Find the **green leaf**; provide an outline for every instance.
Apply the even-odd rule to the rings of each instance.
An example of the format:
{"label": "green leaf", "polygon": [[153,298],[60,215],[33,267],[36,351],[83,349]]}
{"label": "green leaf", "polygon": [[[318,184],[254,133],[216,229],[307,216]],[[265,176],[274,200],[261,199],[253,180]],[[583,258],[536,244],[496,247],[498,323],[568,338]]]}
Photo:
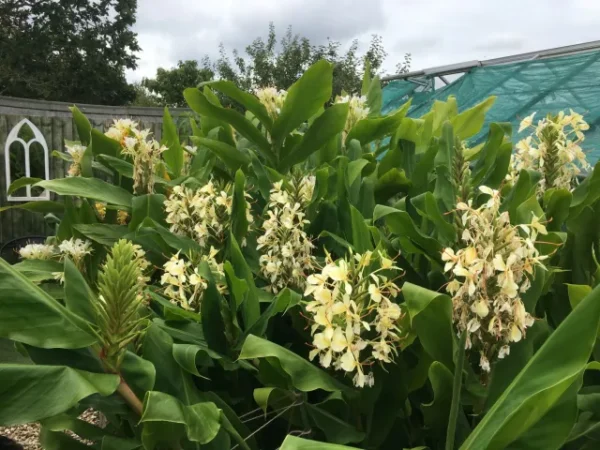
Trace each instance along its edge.
{"label": "green leaf", "polygon": [[274,123],[272,131],[272,137],[276,147],[280,147],[287,135],[297,128],[318,112],[331,97],[333,76],[333,65],[325,60],[320,60],[308,68],[298,81],[295,82],[288,90],[287,96],[279,116]]}
{"label": "green leaf", "polygon": [[237,170],[235,174],[235,179],[231,215],[232,225],[231,227],[233,236],[234,236],[237,242],[243,242],[248,232],[248,225],[247,212],[248,206],[245,195],[246,181],[244,174],[241,170]]}
{"label": "green leaf", "polygon": [[348,423],[341,420],[324,409],[314,405],[308,404],[306,406],[306,410],[309,416],[314,422],[317,427],[322,430],[327,438],[327,440],[337,444],[343,444],[359,442],[365,438],[365,433],[356,429],[356,428]]}
{"label": "green leaf", "polygon": [[133,231],[136,230],[145,219],[150,218],[162,225],[166,225],[165,216],[164,204],[166,197],[161,194],[146,194],[144,195],[133,197],[131,205],[132,209],[131,220],[129,224],[129,230]]}
{"label": "green leaf", "polygon": [[0,402],[3,406],[0,410],[0,425],[7,426],[33,422],[62,413],[74,406],[82,399],[96,393],[105,396],[112,394],[117,388],[119,384],[119,377],[115,375],[91,373],[62,366],[6,364],[0,364]]}
{"label": "green leaf", "polygon": [[394,113],[380,118],[368,118],[360,120],[350,131],[346,139],[346,146],[353,139],[358,140],[363,146],[368,144],[373,141],[381,139],[388,135],[393,133],[397,129],[410,108],[411,100],[409,100]]}
{"label": "green leaf", "polygon": [[473,136],[479,132],[483,126],[485,121],[485,115],[494,103],[496,98],[495,96],[492,96],[471,108],[464,111],[451,119],[455,134],[462,140],[465,140]]}
{"label": "green leaf", "polygon": [[54,280],[54,273],[63,271],[63,264],[57,261],[51,260],[24,260],[12,266],[14,269],[25,275],[27,279],[35,283],[47,280]]}
{"label": "green leaf", "polygon": [[0,207],[0,212],[12,209],[20,209],[47,214],[48,213],[57,213],[62,214],[64,211],[64,204],[59,202],[53,201],[31,201],[33,202],[22,203],[6,206]]}
{"label": "green leaf", "polygon": [[330,392],[342,391],[347,392],[352,392],[352,389],[344,385],[313,365],[307,360],[293,352],[267,340],[258,337],[253,335],[249,335],[243,345],[239,358],[240,360],[260,358],[274,358],[278,360],[282,368],[290,377],[295,388],[303,392],[308,392],[320,389]]}
{"label": "green leaf", "polygon": [[68,108],[71,110],[79,138],[79,139],[83,145],[88,146],[91,142],[91,133],[92,127],[87,117],[75,106],[73,106]]}
{"label": "green leaf", "polygon": [[450,370],[454,369],[453,355],[456,345],[452,322],[452,301],[447,295],[438,293],[407,282],[403,286],[402,290],[409,314],[411,326],[416,332],[424,349],[434,360],[442,363]]}
{"label": "green leaf", "polygon": [[217,80],[200,84],[198,87],[207,85],[226,95],[239,103],[256,117],[264,125],[266,129],[270,131],[272,127],[272,120],[263,104],[259,101],[257,97],[238,88],[233,82],[225,80]]}
{"label": "green leaf", "polygon": [[47,189],[60,195],[68,195],[94,199],[95,200],[129,208],[131,208],[132,194],[121,188],[95,178],[70,177],[61,179],[49,180],[43,181],[34,185]]}
{"label": "green leaf", "polygon": [[184,96],[190,107],[199,114],[215,118],[230,124],[244,137],[258,146],[266,157],[273,163],[276,161],[269,142],[259,129],[254,126],[251,122],[238,112],[232,109],[223,108],[212,103],[196,88],[189,88],[184,91]]}
{"label": "green leaf", "polygon": [[73,228],[82,234],[87,238],[106,246],[111,246],[124,236],[129,233],[127,226],[123,225],[103,224],[100,223],[96,224],[74,224]]}
{"label": "green leaf", "polygon": [[336,104],[326,110],[315,119],[304,135],[302,140],[298,146],[294,148],[289,155],[282,154],[282,163],[285,168],[289,168],[308,159],[314,153],[318,151],[344,129],[348,112],[348,104]]}
{"label": "green leaf", "polygon": [[354,206],[350,205],[352,234],[352,243],[357,252],[362,253],[373,249],[373,246],[370,233],[364,219],[358,210]]}
{"label": "green leaf", "polygon": [[511,219],[515,218],[517,213],[517,208],[529,198],[535,195],[538,185],[540,174],[534,171],[522,170],[519,175],[517,181],[502,204],[500,209],[509,211]]}
{"label": "green leaf", "polygon": [[432,238],[423,234],[420,230],[417,229],[409,214],[405,211],[382,205],[377,205],[373,214],[373,222],[383,218],[386,224],[395,235],[401,238],[407,239],[425,254],[436,261],[441,259],[441,255],[442,247],[439,242]]}
{"label": "green leaf", "polygon": [[237,241],[233,235],[230,237],[229,259],[235,272],[236,277],[246,281],[248,288],[245,298],[241,306],[242,315],[244,322],[244,329],[250,329],[256,323],[260,316],[260,306],[257,289],[254,282],[254,276],[243,255]]}
{"label": "green leaf", "polygon": [[371,82],[367,94],[366,92],[367,100],[367,104],[369,108],[369,117],[375,117],[381,115],[381,111],[382,107],[383,99],[381,84],[381,82],[378,76],[375,76]]}
{"label": "green leaf", "polygon": [[94,292],[90,288],[82,275],[77,268],[69,258],[65,258],[64,265],[64,278],[65,302],[67,309],[91,323],[96,323],[96,317],[92,303],[96,301]]}
{"label": "green leaf", "polygon": [[207,378],[200,374],[197,368],[197,360],[209,358],[208,356],[207,349],[193,344],[173,344],[173,357],[178,364],[186,371],[198,377]]}
{"label": "green leaf", "polygon": [[301,438],[292,435],[288,435],[285,439],[282,445],[279,450],[361,450],[354,447],[350,447],[342,445],[325,443]]}
{"label": "green leaf", "polygon": [[592,287],[585,285],[567,284],[569,301],[572,309],[573,309],[592,291]]}
{"label": "green leaf", "polygon": [[548,221],[547,228],[551,231],[561,231],[564,223],[569,215],[569,208],[574,195],[566,189],[550,189],[544,193],[544,202],[546,218]]}
{"label": "green leaf", "polygon": [[[471,182],[474,187],[482,184],[495,189],[504,179],[510,163],[510,157],[499,166],[499,155],[503,155],[503,148],[509,148],[508,153],[512,153],[512,143],[505,141],[506,131],[504,127],[496,123],[491,123],[488,137],[479,154],[472,171]],[[494,179],[498,183],[487,184],[492,174],[500,173]]]}
{"label": "green leaf", "polygon": [[[152,391],[147,394],[144,400],[144,409],[140,422],[145,424],[145,427],[152,427],[151,422],[165,422],[172,425],[175,424],[182,425],[185,430],[185,434],[190,441],[206,444],[215,438],[221,427],[220,422],[221,411],[211,402],[203,402],[188,406],[183,404],[176,398],[161,392]],[[143,443],[146,448],[146,442]]]}
{"label": "green leaf", "polygon": [[189,137],[195,144],[204,146],[216,155],[227,166],[233,171],[237,171],[240,167],[245,167],[250,163],[250,159],[249,155],[228,144],[212,139],[193,136]]}
{"label": "green leaf", "polygon": [[445,219],[434,196],[430,191],[411,199],[411,202],[421,216],[431,221],[434,225],[434,232],[438,237],[442,245],[449,246],[456,242],[457,237],[455,227]]}
{"label": "green leaf", "polygon": [[207,281],[207,287],[203,294],[200,312],[204,336],[210,349],[223,354],[227,353],[226,325],[222,313],[222,308],[225,308],[226,303],[222,296],[218,290],[210,269],[207,263],[203,262],[200,267],[200,272]]}
{"label": "green leaf", "polygon": [[295,397],[293,392],[283,389],[275,387],[266,387],[262,388],[256,388],[253,392],[253,397],[258,406],[262,409],[266,416],[268,407],[270,404],[275,409],[280,409],[289,406],[294,403]]}
{"label": "green leaf", "polygon": [[167,107],[165,107],[163,117],[162,142],[167,148],[161,155],[170,168],[175,178],[180,176],[183,168],[184,160],[183,148],[181,146],[177,128],[169,112]]}
{"label": "green leaf", "polygon": [[412,183],[410,179],[408,179],[403,169],[392,168],[377,179],[375,186],[375,192],[376,200],[380,203],[385,203],[391,198],[398,194],[408,192]]}
{"label": "green leaf", "polygon": [[69,311],[43,290],[30,282],[27,278],[12,267],[4,260],[0,258],[0,337],[6,337],[13,340],[44,348],[81,348],[89,346],[97,342],[91,330],[85,322]]}
{"label": "green leaf", "polygon": [[[600,315],[600,288],[596,288],[573,310],[552,334],[491,408],[465,442],[461,448],[466,449],[475,447],[493,449],[505,448],[532,427],[542,418],[581,375],[585,369],[596,339]],[[561,364],[555,364],[558,358]]]}
{"label": "green leaf", "polygon": [[38,182],[39,182],[44,180],[40,178],[26,177],[22,177],[12,182],[7,191],[7,195],[11,195],[12,194],[23,187],[34,184]]}
{"label": "green leaf", "polygon": [[119,142],[107,136],[102,132],[96,129],[91,129],[92,150],[95,156],[103,155],[116,156],[120,154],[121,150],[121,146]]}
{"label": "green leaf", "polygon": [[127,161],[120,158],[108,155],[98,155],[98,159],[104,163],[104,164],[113,169],[119,174],[128,178],[132,179],[133,177],[134,168],[133,164]]}

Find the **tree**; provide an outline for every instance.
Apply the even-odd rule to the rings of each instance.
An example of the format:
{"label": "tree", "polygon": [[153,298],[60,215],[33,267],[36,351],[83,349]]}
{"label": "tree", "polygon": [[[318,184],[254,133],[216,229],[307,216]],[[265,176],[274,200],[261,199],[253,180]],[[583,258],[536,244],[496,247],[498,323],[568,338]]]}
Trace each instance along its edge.
{"label": "tree", "polygon": [[196,86],[202,82],[211,80],[214,76],[214,72],[210,66],[210,62],[206,57],[201,68],[196,60],[179,61],[177,67],[170,69],[158,68],[155,79],[143,79],[141,85],[149,90],[155,96],[159,96],[156,101],[162,104],[170,106],[185,106],[186,103],[183,97],[183,92],[186,88]]}
{"label": "tree", "polygon": [[[245,57],[237,49],[233,50],[230,57],[222,43],[219,49],[219,58],[213,63],[205,56],[200,67],[196,61],[179,61],[177,68],[169,69],[158,68],[156,78],[143,80],[143,85],[152,92],[163,105],[184,105],[181,93],[184,88],[196,85],[213,77],[232,81],[242,88],[250,91],[261,87],[274,86],[281,89],[287,89],[296,81],[309,66],[320,59],[325,59],[334,64],[333,83],[333,98],[343,92],[352,93],[360,92],[363,74],[366,67],[370,67],[371,78],[380,73],[387,54],[384,49],[381,36],[373,35],[369,46],[364,54],[360,54],[358,40],[353,41],[344,53],[340,42],[329,40],[324,44],[312,45],[308,39],[292,32],[289,26],[284,36],[278,41],[274,26],[271,22],[266,40],[260,37],[255,39],[245,49]],[[402,64],[403,70],[410,70],[410,54],[406,54]],[[224,104],[233,106],[227,98],[222,98]]]}
{"label": "tree", "polygon": [[136,35],[130,28],[135,22],[137,0],[98,0],[94,1],[72,0],[1,0],[0,6],[0,95],[75,102],[116,105],[125,104],[135,97],[135,89],[126,82],[124,69],[136,69],[136,52],[140,50]]}

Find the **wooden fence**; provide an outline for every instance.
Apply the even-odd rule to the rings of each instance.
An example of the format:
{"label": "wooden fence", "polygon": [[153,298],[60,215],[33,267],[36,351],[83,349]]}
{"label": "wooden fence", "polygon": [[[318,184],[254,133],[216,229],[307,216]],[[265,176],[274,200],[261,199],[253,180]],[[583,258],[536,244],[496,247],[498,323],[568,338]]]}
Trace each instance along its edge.
{"label": "wooden fence", "polygon": [[[27,119],[40,130],[47,144],[49,152],[49,179],[64,177],[68,166],[62,159],[50,156],[53,150],[64,151],[64,140],[79,140],[69,107],[70,103],[43,101],[0,96],[0,207],[17,204],[7,199],[5,167],[5,147],[9,132],[23,119]],[[94,128],[104,131],[108,128],[114,119],[128,117],[140,122],[142,127],[151,129],[156,139],[160,140],[163,112],[163,108],[135,107],[118,107],[78,104],[76,106],[87,116]],[[41,214],[18,209],[10,209],[0,213],[0,247],[12,239],[29,236],[53,234],[53,228],[46,223]],[[176,120],[190,113],[188,109],[169,110]]]}

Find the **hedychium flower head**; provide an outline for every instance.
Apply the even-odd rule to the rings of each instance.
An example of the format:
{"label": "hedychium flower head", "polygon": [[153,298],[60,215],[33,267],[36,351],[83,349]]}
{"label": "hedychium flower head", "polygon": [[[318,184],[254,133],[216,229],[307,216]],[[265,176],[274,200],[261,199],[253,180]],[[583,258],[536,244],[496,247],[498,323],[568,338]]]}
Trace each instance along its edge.
{"label": "hedychium flower head", "polygon": [[500,193],[482,185],[479,191],[489,195],[489,200],[478,209],[464,203],[458,205],[464,229],[460,245],[456,249],[447,248],[442,251],[442,259],[445,263],[444,270],[451,278],[445,289],[452,296],[453,308],[453,320],[459,335],[466,330],[467,334],[466,347],[475,349],[481,353],[480,366],[483,371],[490,371],[490,361],[508,355],[511,343],[521,340],[535,320],[526,311],[520,296],[530,288],[535,266],[545,269],[542,261],[548,257],[540,254],[535,245],[538,234],[546,234],[546,227],[534,215],[529,224],[515,226],[511,224],[508,212],[500,212]]}
{"label": "hedychium flower head", "polygon": [[[208,249],[212,246],[219,247],[223,244],[230,229],[233,200],[233,186],[229,184],[223,184],[210,180],[200,189],[191,189],[184,186],[175,186],[168,198],[164,203],[167,214],[166,222],[170,224],[170,231],[179,235],[183,235],[195,240],[203,249]],[[249,223],[253,223],[253,217],[251,213],[249,201],[247,202],[246,217]],[[246,192],[246,198],[251,197]],[[246,245],[243,241],[240,245]]]}
{"label": "hedychium flower head", "polygon": [[133,175],[135,192],[139,194],[152,193],[154,188],[154,173],[156,165],[160,162],[161,155],[167,148],[154,139],[150,139],[151,133],[150,129],[139,130],[139,124],[129,119],[115,120],[113,126],[104,134],[107,136],[119,142],[121,146],[121,153],[128,156],[132,159],[134,167],[134,171]]}
{"label": "hedychium flower head", "polygon": [[306,278],[314,269],[315,260],[312,254],[314,246],[305,230],[309,222],[305,217],[307,208],[312,198],[316,178],[312,176],[294,177],[286,183],[280,181],[274,184],[271,191],[265,219],[262,225],[263,234],[257,238],[258,248],[262,253],[259,260],[261,273],[269,282],[268,289],[275,293],[286,287],[304,289]]}
{"label": "hedychium flower head", "polygon": [[264,88],[260,88],[255,90],[255,95],[259,100],[265,107],[269,115],[272,119],[276,119],[280,113],[284,103],[287,96],[287,91],[283,90],[279,90],[274,87],[268,87]]}
{"label": "hedychium flower head", "polygon": [[81,271],[83,262],[86,255],[90,255],[92,252],[92,245],[90,241],[77,238],[71,238],[71,239],[62,241],[58,246],[61,257],[68,256]]}
{"label": "hedychium flower head", "polygon": [[76,177],[81,175],[81,163],[86,147],[79,142],[74,142],[66,141],[65,144],[66,153],[70,154],[72,161],[67,174],[70,177]]}
{"label": "hedychium flower head", "polygon": [[27,245],[19,249],[19,254],[22,259],[33,260],[49,260],[57,256],[57,251],[56,247],[52,245],[42,244],[27,244]]}
{"label": "hedychium flower head", "polygon": [[225,276],[223,268],[223,264],[217,262],[216,258],[218,251],[212,246],[208,254],[193,258],[193,261],[188,258],[185,258],[178,253],[174,255],[163,265],[163,274],[161,278],[161,283],[164,287],[163,293],[172,303],[177,305],[186,310],[199,312],[202,298],[204,292],[208,286],[206,278],[201,274],[199,269],[202,262],[207,262],[213,276],[216,281],[218,290],[222,293],[227,293],[227,286],[225,282]]}
{"label": "hedychium flower head", "polygon": [[344,128],[343,135],[344,140],[354,126],[361,120],[367,118],[370,111],[369,107],[367,105],[367,100],[366,96],[353,95],[337,96],[335,102],[336,104],[347,103],[349,108],[345,126]]}
{"label": "hedychium flower head", "polygon": [[531,134],[517,143],[515,152],[511,158],[511,169],[507,179],[514,180],[522,169],[534,170],[540,172],[542,176],[539,186],[538,192],[541,196],[545,190],[552,188],[563,188],[571,191],[577,183],[577,177],[582,171],[591,169],[580,144],[584,141],[585,137],[583,132],[589,129],[589,125],[584,121],[582,116],[571,109],[568,115],[562,111],[555,115],[550,115],[540,120],[534,127],[533,120],[535,113],[523,120],[519,132],[531,128]]}
{"label": "hedychium flower head", "polygon": [[104,365],[110,370],[117,372],[121,364],[128,345],[142,333],[145,320],[141,313],[143,301],[143,292],[148,281],[146,274],[149,264],[141,247],[121,238],[112,248],[98,275],[98,296],[93,303],[97,319],[98,331],[102,348],[101,354]]}
{"label": "hedychium flower head", "polygon": [[397,354],[405,332],[401,324],[404,314],[400,306],[394,301],[400,290],[395,281],[401,274],[400,269],[382,253],[368,251],[362,254],[355,253],[346,258],[335,260],[328,253],[321,271],[308,277],[304,294],[311,299],[305,302],[306,311],[312,325],[313,348],[309,356],[311,360],[318,356],[321,365],[326,368],[332,366],[336,369],[353,375],[354,384],[359,387],[370,386],[375,382],[371,368],[374,363],[391,363]]}

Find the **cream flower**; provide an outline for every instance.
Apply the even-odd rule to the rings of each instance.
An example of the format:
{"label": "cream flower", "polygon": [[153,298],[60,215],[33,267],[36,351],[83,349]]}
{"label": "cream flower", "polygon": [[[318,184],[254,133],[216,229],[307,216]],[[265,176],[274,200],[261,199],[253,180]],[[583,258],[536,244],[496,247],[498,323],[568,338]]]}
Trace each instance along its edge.
{"label": "cream flower", "polygon": [[53,258],[56,254],[56,250],[53,245],[37,244],[28,244],[20,249],[19,250],[19,254],[22,259],[33,260],[49,260]]}

